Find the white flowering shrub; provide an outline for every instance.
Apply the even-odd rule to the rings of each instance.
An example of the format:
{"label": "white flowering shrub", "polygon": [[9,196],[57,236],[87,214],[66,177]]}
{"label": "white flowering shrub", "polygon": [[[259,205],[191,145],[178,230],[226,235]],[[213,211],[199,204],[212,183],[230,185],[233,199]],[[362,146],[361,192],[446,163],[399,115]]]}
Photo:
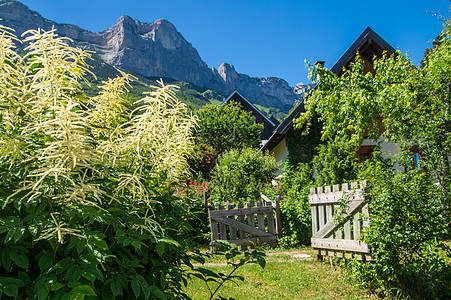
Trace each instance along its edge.
{"label": "white flowering shrub", "polygon": [[[85,61],[90,54],[67,45],[68,40],[57,36],[54,31],[30,30],[21,41],[8,28],[0,27],[0,254],[0,299],[4,296],[26,298],[82,299],[88,297],[111,299],[115,297],[149,298],[182,297],[181,285],[184,274],[181,263],[190,259],[184,247],[187,237],[172,194],[171,183],[188,171],[186,157],[192,148],[192,130],[197,121],[174,96],[174,86],[167,86],[162,83],[135,104],[126,101],[128,82],[133,79],[127,74],[105,82],[98,96],[87,100],[81,92],[79,83],[89,70]],[[15,47],[20,43],[24,44],[24,54],[20,55]]]}

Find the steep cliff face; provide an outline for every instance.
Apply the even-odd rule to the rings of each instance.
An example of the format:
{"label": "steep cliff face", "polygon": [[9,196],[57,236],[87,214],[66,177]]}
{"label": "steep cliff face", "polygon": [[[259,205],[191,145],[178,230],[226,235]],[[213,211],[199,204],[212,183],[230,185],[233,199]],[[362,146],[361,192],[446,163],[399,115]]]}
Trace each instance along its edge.
{"label": "steep cliff face", "polygon": [[196,49],[189,43],[182,36],[171,23],[163,19],[161,19],[153,23],[144,23],[134,20],[127,16],[121,16],[114,26],[104,31],[99,33],[106,42],[107,48],[101,51],[102,55],[106,62],[147,77],[167,77],[192,83],[199,86],[205,87],[210,79],[212,75],[206,63],[202,61]]}
{"label": "steep cliff face", "polygon": [[251,101],[264,106],[284,108],[291,106],[299,96],[288,84],[285,80],[273,77],[265,78],[257,78],[235,72],[233,65],[223,63],[217,69],[208,67],[206,63],[201,59],[196,49],[188,42],[184,38],[171,23],[163,19],[158,20],[152,23],[144,23],[125,16],[120,17],[112,27],[98,33],[94,33],[69,24],[59,24],[44,18],[38,13],[19,2],[11,0],[0,0],[0,24],[13,28],[18,36],[28,29],[42,28],[49,31],[53,26],[59,35],[71,38],[76,46],[95,51],[109,64],[147,77],[165,77],[187,82],[203,87],[211,89],[225,96],[229,95],[236,88]]}

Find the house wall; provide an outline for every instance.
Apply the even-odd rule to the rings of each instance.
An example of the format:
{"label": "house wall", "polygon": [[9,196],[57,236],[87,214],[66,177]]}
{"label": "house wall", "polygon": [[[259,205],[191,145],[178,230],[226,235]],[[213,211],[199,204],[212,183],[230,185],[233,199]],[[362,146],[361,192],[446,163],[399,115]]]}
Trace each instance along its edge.
{"label": "house wall", "polygon": [[279,142],[279,143],[271,152],[271,154],[275,157],[277,162],[282,162],[282,163],[278,170],[277,175],[280,175],[282,172],[283,167],[285,163],[288,158],[288,149],[286,143],[286,139],[284,138],[283,140]]}
{"label": "house wall", "polygon": [[[376,142],[369,139],[364,139],[361,146],[379,145],[379,146],[381,150],[381,154],[384,159],[391,159],[396,155],[399,153],[399,148],[396,144],[387,141],[382,137]],[[404,168],[402,167],[397,163],[395,163],[393,167],[396,171],[404,171]]]}

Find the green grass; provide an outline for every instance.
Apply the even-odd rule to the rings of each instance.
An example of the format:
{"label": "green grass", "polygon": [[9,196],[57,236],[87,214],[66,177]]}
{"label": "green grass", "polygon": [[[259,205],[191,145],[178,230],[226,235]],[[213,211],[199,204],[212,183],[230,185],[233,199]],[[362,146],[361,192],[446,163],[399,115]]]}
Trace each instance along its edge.
{"label": "green grass", "polygon": [[[300,251],[271,251],[267,253],[267,263],[264,269],[257,265],[245,265],[235,273],[244,277],[244,282],[239,281],[237,285],[228,281],[221,289],[219,293],[224,298],[243,299],[377,299],[367,291],[362,289],[356,284],[350,283],[339,269],[331,267],[330,263],[319,262],[315,259],[309,260],[302,260],[296,259],[291,255],[301,253],[307,253],[313,256],[312,250],[304,250]],[[205,283],[194,277],[189,283],[186,291],[188,295],[194,299],[209,299],[210,295]],[[208,262],[203,266],[215,272],[222,272],[227,274],[231,270],[231,266],[221,265],[217,259]],[[217,286],[212,285],[212,290]]]}

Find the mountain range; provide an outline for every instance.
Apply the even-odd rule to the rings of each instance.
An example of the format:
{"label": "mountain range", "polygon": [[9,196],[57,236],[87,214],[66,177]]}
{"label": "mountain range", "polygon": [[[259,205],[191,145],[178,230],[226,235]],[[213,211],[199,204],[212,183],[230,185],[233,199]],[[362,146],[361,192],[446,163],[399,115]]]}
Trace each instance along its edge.
{"label": "mountain range", "polygon": [[73,40],[74,46],[93,51],[106,63],[120,69],[149,78],[168,78],[189,83],[202,88],[214,91],[220,95],[227,96],[236,89],[252,102],[265,107],[274,107],[286,112],[291,109],[296,100],[300,99],[305,89],[300,85],[292,88],[285,80],[276,77],[258,78],[238,73],[232,64],[223,63],[217,68],[209,68],[199,55],[197,51],[177,30],[168,20],[160,19],[152,23],[146,23],[135,20],[128,16],[121,16],[113,26],[100,32],[95,33],[70,24],[61,24],[45,19],[37,12],[29,9],[26,5],[14,0],[0,0],[0,24],[12,28],[18,36],[27,30],[39,28],[46,30],[55,28],[58,35],[68,37]]}

